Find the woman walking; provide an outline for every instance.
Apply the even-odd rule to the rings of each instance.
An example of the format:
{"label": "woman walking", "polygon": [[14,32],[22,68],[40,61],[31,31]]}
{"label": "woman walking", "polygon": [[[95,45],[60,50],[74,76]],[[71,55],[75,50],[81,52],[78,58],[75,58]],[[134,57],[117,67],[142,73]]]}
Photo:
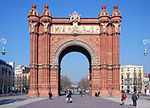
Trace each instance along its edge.
{"label": "woman walking", "polygon": [[126,92],[123,92],[121,100],[122,102],[121,106],[122,105],[124,105],[127,97],[125,93]]}

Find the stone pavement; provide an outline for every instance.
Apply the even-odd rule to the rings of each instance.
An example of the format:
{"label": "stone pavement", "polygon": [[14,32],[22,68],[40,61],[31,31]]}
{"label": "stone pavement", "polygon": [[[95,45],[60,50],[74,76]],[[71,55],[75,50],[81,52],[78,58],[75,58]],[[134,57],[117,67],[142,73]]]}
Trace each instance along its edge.
{"label": "stone pavement", "polygon": [[14,108],[27,104],[32,103],[43,100],[44,99],[46,98],[30,98],[25,95],[19,95],[17,96],[12,96],[0,97],[0,108]]}
{"label": "stone pavement", "polygon": [[[0,99],[0,108],[33,108],[136,108],[132,106],[132,101],[128,95],[128,97],[125,106],[121,106],[120,103],[120,97],[107,97],[103,98],[99,97],[91,97],[87,95],[84,95],[82,99],[80,96],[81,95],[73,95],[73,103],[66,103],[65,101],[66,97],[64,96],[59,97],[55,97],[51,100],[50,100],[47,98],[27,98],[26,96],[22,97],[15,98],[14,101],[10,102],[8,100],[14,100],[12,99]],[[138,100],[138,104],[137,108],[150,108],[150,99],[148,98],[144,99],[140,99]],[[8,101],[8,103],[6,102],[5,104],[4,100],[6,100]]]}
{"label": "stone pavement", "polygon": [[[147,96],[143,96],[145,97],[141,97],[138,99],[136,108],[150,108],[150,95],[149,97]],[[119,97],[105,97],[104,99],[110,100],[116,102],[121,103],[121,98]],[[126,103],[124,103],[128,106],[132,106],[133,104],[133,103],[131,99],[131,95],[127,95]]]}

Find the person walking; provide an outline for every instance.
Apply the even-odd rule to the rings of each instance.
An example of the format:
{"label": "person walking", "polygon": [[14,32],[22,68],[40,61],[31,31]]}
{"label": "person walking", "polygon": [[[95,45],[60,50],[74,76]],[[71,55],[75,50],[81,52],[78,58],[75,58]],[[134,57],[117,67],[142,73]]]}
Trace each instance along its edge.
{"label": "person walking", "polygon": [[124,91],[121,98],[122,104],[120,105],[124,105],[127,97]]}
{"label": "person walking", "polygon": [[81,89],[80,94],[82,98],[83,96],[83,91]]}
{"label": "person walking", "polygon": [[139,91],[137,95],[138,97],[139,100],[140,95]]}
{"label": "person walking", "polygon": [[71,99],[72,92],[70,90],[69,93],[68,92],[66,102],[68,103],[72,103],[72,97]]}
{"label": "person walking", "polygon": [[100,95],[100,89],[98,92],[98,98]]}
{"label": "person walking", "polygon": [[50,90],[49,92],[49,99],[53,98],[52,97],[52,94]]}
{"label": "person walking", "polygon": [[136,100],[137,102],[137,96],[135,92],[132,96],[133,104],[133,106],[136,106],[137,104]]}

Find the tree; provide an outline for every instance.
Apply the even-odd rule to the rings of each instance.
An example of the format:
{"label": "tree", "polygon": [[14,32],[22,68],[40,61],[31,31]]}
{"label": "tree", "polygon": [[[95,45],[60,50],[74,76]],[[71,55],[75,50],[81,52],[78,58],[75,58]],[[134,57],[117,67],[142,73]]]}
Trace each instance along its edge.
{"label": "tree", "polygon": [[89,81],[88,77],[81,79],[79,83],[78,84],[78,88],[85,89],[83,90],[88,90],[89,88]]}
{"label": "tree", "polygon": [[72,86],[71,87],[72,83],[69,78],[65,75],[66,76],[61,76],[61,88],[62,90],[66,89],[70,89]]}

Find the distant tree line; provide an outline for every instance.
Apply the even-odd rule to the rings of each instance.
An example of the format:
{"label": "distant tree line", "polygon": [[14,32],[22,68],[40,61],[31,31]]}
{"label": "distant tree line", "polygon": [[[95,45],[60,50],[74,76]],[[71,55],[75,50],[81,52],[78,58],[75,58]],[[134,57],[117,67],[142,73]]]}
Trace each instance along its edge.
{"label": "distant tree line", "polygon": [[85,90],[89,90],[89,81],[88,77],[81,79],[80,82],[79,82],[77,87]]}
{"label": "distant tree line", "polygon": [[[65,75],[63,76],[61,76],[61,90],[73,89],[71,88],[73,88],[72,85],[72,81]],[[88,77],[84,77],[86,78],[82,78],[79,82],[77,86],[77,88],[80,88],[85,90],[89,90],[89,81]]]}
{"label": "distant tree line", "polygon": [[62,90],[67,89],[71,89],[72,87],[72,83],[70,79],[65,75],[63,76],[61,76],[61,88]]}

